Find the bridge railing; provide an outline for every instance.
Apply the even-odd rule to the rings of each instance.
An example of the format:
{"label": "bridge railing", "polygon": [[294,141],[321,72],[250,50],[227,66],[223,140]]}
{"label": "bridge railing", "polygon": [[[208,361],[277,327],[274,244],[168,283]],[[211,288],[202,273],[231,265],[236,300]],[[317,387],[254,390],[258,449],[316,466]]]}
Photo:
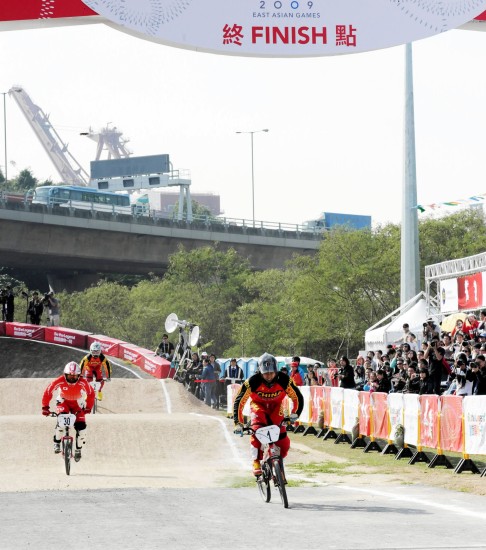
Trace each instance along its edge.
{"label": "bridge railing", "polygon": [[97,203],[91,203],[90,207],[81,209],[70,206],[66,203],[64,207],[33,204],[29,201],[27,195],[15,194],[0,191],[0,208],[11,210],[17,210],[80,218],[88,218],[145,225],[182,228],[191,230],[241,234],[269,237],[314,240],[321,240],[323,235],[322,231],[309,230],[298,224],[225,217],[199,216],[193,216],[192,220],[171,218],[154,215],[137,215],[121,214],[115,211],[114,205],[111,209],[106,205],[102,211]]}

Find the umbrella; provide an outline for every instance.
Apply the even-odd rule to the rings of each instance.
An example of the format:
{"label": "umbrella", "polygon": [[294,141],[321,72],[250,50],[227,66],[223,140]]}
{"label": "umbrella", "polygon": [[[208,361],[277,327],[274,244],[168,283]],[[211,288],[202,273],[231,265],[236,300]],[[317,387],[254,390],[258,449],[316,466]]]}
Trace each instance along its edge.
{"label": "umbrella", "polygon": [[457,312],[452,314],[448,316],[442,321],[441,326],[442,331],[447,332],[451,332],[454,328],[456,324],[456,321],[460,319],[460,320],[464,321],[467,317],[466,313]]}

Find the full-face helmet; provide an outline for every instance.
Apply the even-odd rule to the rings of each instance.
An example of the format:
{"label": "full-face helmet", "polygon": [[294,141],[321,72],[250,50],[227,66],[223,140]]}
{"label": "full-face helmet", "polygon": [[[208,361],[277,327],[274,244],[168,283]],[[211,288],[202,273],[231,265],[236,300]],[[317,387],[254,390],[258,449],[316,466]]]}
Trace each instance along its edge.
{"label": "full-face helmet", "polygon": [[277,373],[278,369],[277,366],[277,362],[274,356],[268,353],[264,353],[258,360],[258,364],[259,370],[261,374],[272,372]]}
{"label": "full-face helmet", "polygon": [[65,365],[64,370],[64,374],[65,378],[68,383],[73,383],[77,382],[80,376],[81,372],[80,366],[79,366],[76,362],[72,361]]}
{"label": "full-face helmet", "polygon": [[102,350],[101,343],[96,341],[92,343],[90,347],[90,351],[91,355],[95,356],[99,356],[100,355]]}

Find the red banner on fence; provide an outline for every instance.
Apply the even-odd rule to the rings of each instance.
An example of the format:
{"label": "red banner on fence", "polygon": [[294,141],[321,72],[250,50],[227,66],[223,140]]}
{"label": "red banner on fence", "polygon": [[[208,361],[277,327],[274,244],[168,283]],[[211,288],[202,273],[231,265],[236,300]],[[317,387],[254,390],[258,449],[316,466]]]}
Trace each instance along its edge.
{"label": "red banner on fence", "polygon": [[54,327],[45,327],[45,341],[51,343],[59,344],[86,349],[88,332],[65,328],[63,327],[54,326]]}
{"label": "red banner on fence", "polygon": [[311,409],[309,422],[315,425],[318,421],[320,411],[323,409],[324,387],[315,386],[311,386],[310,391]]}
{"label": "red banner on fence", "polygon": [[370,429],[370,420],[371,416],[370,403],[370,398],[371,394],[367,391],[359,391],[359,432],[361,435],[369,437],[371,432]]}
{"label": "red banner on fence", "polygon": [[420,409],[420,416],[419,420],[420,426],[420,444],[425,447],[436,448],[438,443],[438,421],[439,399],[439,395],[422,395],[419,397]]}
{"label": "red banner on fence", "polygon": [[128,343],[117,339],[108,337],[103,335],[92,335],[92,334],[88,336],[87,343],[88,348],[95,340],[101,344],[103,354],[115,357],[118,357],[119,349],[119,344],[124,344]]}
{"label": "red banner on fence", "polygon": [[18,338],[22,338],[34,340],[44,341],[45,337],[45,327],[41,326],[28,324],[24,323],[7,323],[5,328],[7,336]]}
{"label": "red banner on fence", "polygon": [[459,396],[447,395],[440,396],[440,429],[438,447],[444,451],[448,451],[463,452],[463,437],[462,410],[463,398]]}
{"label": "red banner on fence", "polygon": [[157,378],[161,379],[164,378],[164,379],[169,377],[171,366],[170,362],[163,358],[152,353],[150,357],[143,355],[144,359],[141,368],[146,372]]}
{"label": "red banner on fence", "polygon": [[144,354],[150,351],[135,345],[123,343],[124,344],[119,344],[118,357],[121,359],[126,360],[142,368],[144,361]]}
{"label": "red banner on fence", "polygon": [[371,408],[373,432],[371,436],[382,439],[387,440],[389,432],[388,417],[388,401],[387,403],[388,394],[379,392],[373,392],[371,395]]}
{"label": "red banner on fence", "polygon": [[324,389],[323,396],[323,407],[324,417],[323,415],[324,422],[324,426],[329,426],[331,421],[332,412],[331,399],[331,386],[326,386],[322,388]]}

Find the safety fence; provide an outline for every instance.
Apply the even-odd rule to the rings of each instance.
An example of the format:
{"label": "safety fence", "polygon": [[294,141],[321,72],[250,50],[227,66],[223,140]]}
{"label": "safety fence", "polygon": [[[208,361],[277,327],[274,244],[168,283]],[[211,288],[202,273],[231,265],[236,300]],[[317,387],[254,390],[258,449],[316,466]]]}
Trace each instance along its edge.
{"label": "safety fence", "polygon": [[[305,386],[300,388],[304,398],[304,405],[299,425],[292,428],[294,432],[301,432],[305,435],[312,434],[325,439],[335,439],[335,443],[349,443],[352,448],[361,448],[366,452],[373,451],[395,455],[396,459],[408,458],[410,464],[425,462],[430,467],[443,466],[457,473],[468,471],[486,476],[486,467],[481,472],[470,456],[486,456],[486,396],[427,395],[369,392],[326,386]],[[227,390],[227,414],[232,417],[234,400],[241,386],[233,383]],[[462,453],[462,457],[454,468],[444,452]],[[287,397],[284,403],[284,410],[290,414],[290,402]],[[424,447],[436,452],[431,459],[424,451]],[[249,401],[244,408],[244,415],[249,417]]]}
{"label": "safety fence", "polygon": [[50,327],[14,322],[0,322],[0,336],[4,336],[39,341],[73,347],[88,350],[92,342],[97,341],[101,344],[103,353],[132,363],[156,378],[172,378],[175,373],[175,369],[171,367],[171,363],[165,359],[156,355],[153,351],[116,339],[83,331],[56,326]]}

